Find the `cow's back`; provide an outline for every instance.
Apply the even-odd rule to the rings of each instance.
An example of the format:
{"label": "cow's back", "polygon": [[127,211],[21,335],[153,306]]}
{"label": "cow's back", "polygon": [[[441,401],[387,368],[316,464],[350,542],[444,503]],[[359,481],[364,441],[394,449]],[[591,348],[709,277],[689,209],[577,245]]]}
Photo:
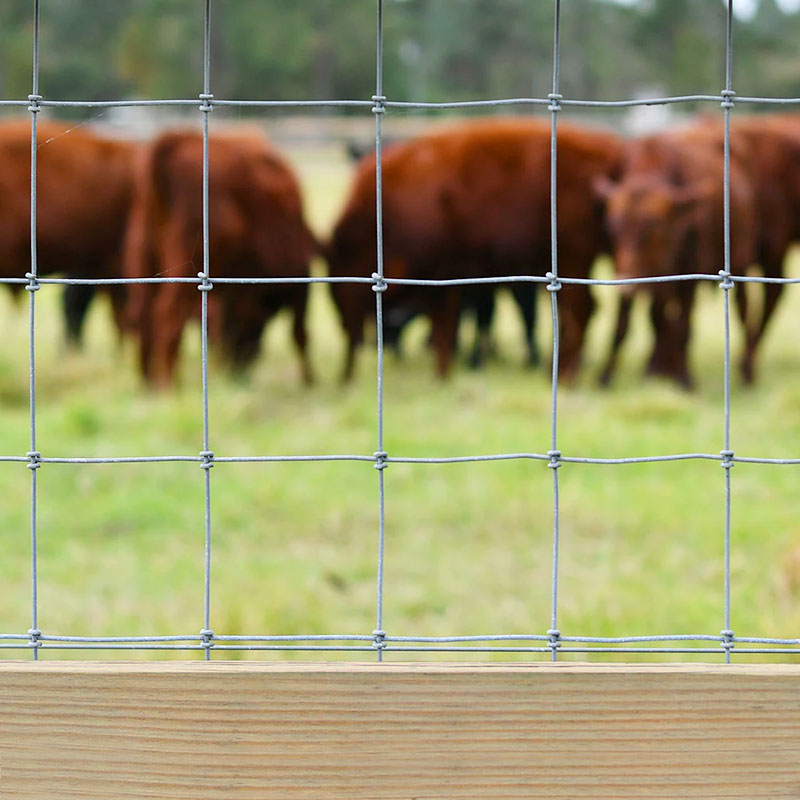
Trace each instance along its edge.
{"label": "cow's back", "polygon": [[[71,128],[59,123],[40,123],[38,127],[37,172],[37,242],[38,268],[41,275],[56,271],[74,276],[97,277],[108,274],[109,265],[118,255],[130,204],[135,144],[103,138],[84,128]],[[30,126],[18,123],[0,126],[0,248],[3,274],[23,274],[29,267],[30,206]]]}
{"label": "cow's back", "polygon": [[767,238],[786,238],[786,247],[790,241],[800,239],[800,115],[787,114],[745,117],[735,120],[732,126],[732,137],[736,140],[743,140],[743,145],[748,148],[748,171],[758,194],[762,233]]}
{"label": "cow's back", "polygon": [[[303,219],[299,186],[290,168],[263,138],[252,135],[230,133],[212,136],[208,143],[208,217],[212,271],[219,275],[272,276],[304,273],[315,248],[314,241]],[[196,240],[203,230],[203,138],[193,130],[165,132],[153,142],[140,168],[137,197],[149,207],[147,224],[160,228],[170,226],[187,241]],[[198,244],[195,257],[189,265],[175,266],[190,275],[201,259],[202,245]]]}
{"label": "cow's back", "polygon": [[[499,121],[489,120],[466,129],[460,138],[456,188],[453,202],[458,208],[458,227],[469,251],[483,257],[487,270],[496,274],[526,272],[540,274],[549,267],[551,232],[551,129],[549,121],[510,119]],[[606,248],[601,205],[592,191],[592,181],[598,175],[613,177],[619,170],[622,157],[622,144],[614,134],[562,124],[558,130],[556,158],[557,176],[557,228],[562,275],[585,277],[594,257]]]}
{"label": "cow's back", "polygon": [[[383,234],[387,265],[410,265],[408,277],[455,277],[460,274],[529,272],[547,261],[550,242],[550,125],[542,121],[515,119],[489,120],[457,124],[385,150],[382,161]],[[596,174],[614,175],[619,169],[623,152],[620,140],[613,134],[561,125],[558,137],[558,232],[569,254],[573,245],[596,254],[605,247],[601,207],[591,190],[591,181]],[[375,157],[369,156],[360,163],[348,200],[333,235],[333,251],[369,252],[357,274],[363,273],[375,253]],[[333,267],[336,274],[346,274],[339,261]]]}

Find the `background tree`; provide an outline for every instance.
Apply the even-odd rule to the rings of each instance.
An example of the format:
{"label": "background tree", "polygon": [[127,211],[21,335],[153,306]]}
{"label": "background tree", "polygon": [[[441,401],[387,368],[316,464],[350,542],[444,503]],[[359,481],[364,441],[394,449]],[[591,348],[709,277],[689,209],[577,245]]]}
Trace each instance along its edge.
{"label": "background tree", "polygon": [[[546,95],[551,83],[553,4],[539,0],[385,0],[384,92],[393,99],[446,100]],[[375,7],[371,0],[214,0],[212,7],[212,89],[219,98],[369,98],[375,90]],[[115,0],[108,2],[77,0],[41,0],[41,92],[52,99],[90,99],[195,97],[202,89],[202,0]],[[562,5],[561,93],[587,99],[622,99],[656,87],[667,94],[718,93],[724,83],[725,5],[721,0],[572,0]],[[774,0],[760,0],[752,19],[735,21],[734,86],[740,94],[782,96],[800,95],[800,13],[785,14]],[[0,7],[0,96],[23,99],[30,92],[32,19],[30,0],[2,0]]]}

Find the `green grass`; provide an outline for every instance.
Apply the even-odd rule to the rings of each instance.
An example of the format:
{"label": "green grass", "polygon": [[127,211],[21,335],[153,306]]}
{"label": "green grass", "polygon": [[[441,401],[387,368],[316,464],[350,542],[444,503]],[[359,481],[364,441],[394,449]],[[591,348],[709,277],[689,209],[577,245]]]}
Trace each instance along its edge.
{"label": "green grass", "polygon": [[[445,465],[391,464],[386,471],[386,552],[384,628],[395,636],[543,632],[549,627],[552,544],[552,472],[540,461],[511,461]],[[292,464],[219,464],[212,469],[211,627],[219,634],[370,633],[375,626],[378,476],[370,463],[296,463]],[[195,633],[203,627],[203,478],[197,463],[45,466],[39,470],[39,627],[48,634],[99,635]],[[558,627],[566,634],[718,633],[722,626],[724,474],[717,461],[691,461],[624,466],[564,465],[559,472],[562,503]],[[37,447],[46,456],[196,455],[203,447],[198,328],[188,328],[182,352],[180,388],[169,394],[143,392],[135,375],[133,347],[116,343],[104,301],[92,311],[84,353],[63,352],[58,288],[44,287],[37,295]],[[212,359],[210,389],[211,446],[217,455],[372,453],[376,448],[376,355],[369,346],[359,356],[357,381],[343,388],[337,380],[345,345],[324,286],[314,286],[310,314],[312,356],[318,379],[311,389],[301,385],[285,316],[267,330],[264,354],[246,380],[232,378]],[[698,310],[691,362],[700,386],[691,394],[640,374],[650,342],[643,303],[637,304],[634,329],[613,389],[598,391],[594,380],[610,334],[613,289],[597,290],[602,309],[591,326],[586,368],[578,384],[559,391],[559,446],[565,455],[623,456],[720,451],[723,440],[721,294],[705,287]],[[409,330],[402,362],[387,355],[385,387],[385,448],[391,455],[432,456],[549,450],[551,393],[548,374],[523,368],[519,322],[510,299],[504,297],[497,331],[499,358],[481,373],[458,366],[449,382],[435,381],[424,322]],[[800,498],[797,467],[736,464],[732,474],[732,626],[739,635],[796,636],[800,623]],[[797,457],[800,440],[800,296],[790,287],[764,344],[756,388],[733,385],[732,445],[738,455]],[[0,463],[0,632],[25,632],[30,626],[30,473],[22,463]],[[23,455],[29,448],[26,296],[16,306],[5,291],[0,298],[0,455]],[[299,157],[315,228],[324,234],[343,195],[347,167],[323,154]],[[544,350],[549,346],[549,312],[542,297],[538,334]],[[48,651],[43,657],[80,657],[82,653]]]}

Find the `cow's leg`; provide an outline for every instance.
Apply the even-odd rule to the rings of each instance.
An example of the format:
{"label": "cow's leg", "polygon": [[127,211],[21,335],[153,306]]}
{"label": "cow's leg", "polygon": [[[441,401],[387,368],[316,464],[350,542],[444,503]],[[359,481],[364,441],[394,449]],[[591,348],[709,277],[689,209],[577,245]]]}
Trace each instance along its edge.
{"label": "cow's leg", "polygon": [[391,350],[398,361],[402,359],[401,341],[403,330],[408,323],[414,316],[413,311],[400,307],[387,309],[383,312],[383,345],[386,350]]}
{"label": "cow's leg", "polygon": [[[751,384],[754,379],[756,350],[763,336],[770,319],[773,315],[778,301],[783,291],[783,284],[763,284],[763,304],[758,322],[749,324],[745,323],[746,337],[745,351],[742,358],[741,367],[743,379],[746,384]],[[763,270],[766,277],[781,277],[783,273],[783,257],[764,258]],[[741,302],[746,293],[746,283],[738,286],[737,297],[741,310]]]}
{"label": "cow's leg", "polygon": [[[153,277],[161,269],[155,249],[155,241],[157,234],[157,227],[147,212],[147,203],[137,200],[131,207],[121,254],[121,273],[128,279]],[[139,363],[141,374],[145,381],[152,382],[153,333],[152,313],[153,306],[159,286],[154,284],[132,283],[124,287],[125,304],[122,314],[122,328],[138,337]]]}
{"label": "cow's leg", "polygon": [[755,334],[755,327],[749,318],[752,313],[748,296],[748,286],[745,282],[735,285],[735,304],[744,334],[745,343],[740,364],[743,380],[747,384],[751,383],[753,378],[753,360],[755,348],[754,342]]}
{"label": "cow's leg", "polygon": [[672,325],[667,307],[672,296],[671,290],[667,287],[655,287],[652,292],[649,312],[654,340],[652,352],[647,365],[646,374],[676,377],[672,373],[674,357],[672,352],[676,346],[675,331]]}
{"label": "cow's leg", "polygon": [[438,376],[444,379],[448,375],[456,345],[461,303],[460,298],[460,290],[456,287],[448,287],[441,290],[444,294],[438,298],[439,302],[434,302],[431,307],[432,341],[436,357],[436,368]]}
{"label": "cow's leg", "polygon": [[256,359],[259,353],[263,330],[269,319],[278,311],[275,303],[270,302],[270,287],[238,287],[221,285],[214,289],[212,296],[217,302],[216,307],[209,306],[209,339],[221,345],[221,349],[225,359],[235,373],[243,373]]}
{"label": "cow's leg", "polygon": [[467,296],[462,300],[462,308],[467,307],[473,308],[475,313],[475,338],[469,360],[469,366],[474,369],[478,369],[485,363],[489,353],[491,330],[495,307],[495,290],[493,285],[479,285],[468,289],[467,292],[461,292]]}
{"label": "cow's leg", "polygon": [[[201,305],[200,295],[197,286],[177,283],[166,283],[158,286],[151,313],[152,349],[152,369],[150,377],[151,383],[158,387],[165,388],[172,384],[174,376],[182,334],[185,326],[191,316],[198,313]],[[158,242],[156,261],[160,269],[182,266],[191,270],[193,246],[197,237],[187,232],[179,216],[174,216],[166,225]]]}
{"label": "cow's leg", "polygon": [[534,367],[539,365],[542,360],[535,336],[535,329],[537,313],[537,302],[536,283],[530,282],[512,283],[511,290],[522,316],[525,341],[527,352],[527,362],[529,366]]}
{"label": "cow's leg", "polygon": [[568,381],[575,381],[580,366],[582,350],[589,321],[596,305],[588,286],[574,285],[564,285],[558,293],[559,331],[559,375]]}
{"label": "cow's leg", "polygon": [[694,301],[695,287],[694,282],[681,282],[671,293],[659,289],[653,292],[650,314],[655,336],[654,348],[647,369],[647,374],[669,377],[688,389],[692,388],[693,383],[688,366],[688,349],[690,334],[691,315]]}
{"label": "cow's leg", "polygon": [[758,332],[757,343],[763,336],[769,321],[773,315],[778,301],[784,290],[784,284],[771,284],[765,284],[765,294],[763,310]]}
{"label": "cow's leg", "polygon": [[363,318],[356,320],[351,317],[345,325],[347,337],[347,347],[345,360],[345,364],[342,375],[342,382],[346,383],[352,380],[354,372],[356,352],[363,342]]}
{"label": "cow's leg", "polygon": [[687,389],[692,389],[695,384],[690,372],[688,361],[691,332],[691,315],[693,310],[696,291],[696,284],[692,281],[686,281],[678,285],[679,313],[677,321],[679,348],[676,353],[678,360],[676,374],[681,385]]}
{"label": "cow's leg", "polygon": [[628,331],[631,310],[633,302],[633,295],[621,295],[617,310],[617,318],[614,336],[608,357],[600,376],[599,381],[602,386],[608,386],[615,370],[619,351]]}
{"label": "cow's leg", "polygon": [[293,336],[299,355],[303,382],[307,385],[313,384],[313,376],[307,346],[307,333],[305,324],[308,295],[308,289],[306,285],[298,287],[297,299],[294,305]]}
{"label": "cow's leg", "polygon": [[95,294],[95,287],[91,285],[81,285],[74,284],[65,286],[62,295],[62,303],[64,315],[66,340],[69,347],[80,348],[82,341],[82,332],[88,308]]}
{"label": "cow's leg", "polygon": [[109,298],[111,305],[112,315],[117,333],[117,339],[118,345],[122,344],[124,333],[125,335],[127,322],[125,310],[126,310],[126,287],[123,285],[112,285],[108,287]]}
{"label": "cow's leg", "polygon": [[150,284],[132,284],[128,286],[124,320],[125,328],[138,337],[138,352],[140,372],[143,378],[149,383],[152,379],[153,325],[152,318],[153,304],[157,294],[158,286]]}
{"label": "cow's leg", "polygon": [[364,331],[364,323],[367,306],[367,300],[361,286],[345,284],[333,284],[332,290],[335,303],[338,309],[347,340],[346,347],[345,362],[341,379],[343,383],[351,382],[354,373],[355,358],[358,347],[363,343]]}
{"label": "cow's leg", "polygon": [[153,348],[154,339],[152,325],[152,316],[150,312],[147,317],[146,326],[139,329],[139,346],[138,351],[140,372],[144,380],[149,383],[153,382]]}
{"label": "cow's leg", "polygon": [[199,293],[194,286],[167,282],[159,287],[153,307],[151,328],[152,332],[152,371],[149,378],[155,387],[166,388],[172,384],[176,367],[181,338],[185,326],[199,301]]}

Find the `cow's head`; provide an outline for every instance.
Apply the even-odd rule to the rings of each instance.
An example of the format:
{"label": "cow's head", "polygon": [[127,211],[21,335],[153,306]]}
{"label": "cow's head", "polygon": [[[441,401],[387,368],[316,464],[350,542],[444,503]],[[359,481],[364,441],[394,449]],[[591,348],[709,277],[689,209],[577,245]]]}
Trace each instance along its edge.
{"label": "cow's head", "polygon": [[[619,184],[601,176],[593,182],[594,191],[604,202],[607,225],[611,241],[617,277],[625,279],[671,274],[681,271],[676,262],[679,251],[693,225],[701,221],[709,200],[717,190],[713,182],[704,180],[682,185],[673,184],[664,176],[650,173],[626,175]],[[632,292],[635,287],[627,287],[627,293]]]}

